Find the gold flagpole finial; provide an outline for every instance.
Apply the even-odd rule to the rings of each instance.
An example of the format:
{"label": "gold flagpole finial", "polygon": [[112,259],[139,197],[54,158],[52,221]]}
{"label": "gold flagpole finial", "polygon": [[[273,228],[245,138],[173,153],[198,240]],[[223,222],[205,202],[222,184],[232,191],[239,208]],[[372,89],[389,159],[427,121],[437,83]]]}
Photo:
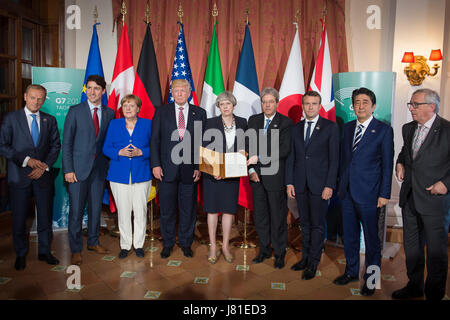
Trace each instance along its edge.
{"label": "gold flagpole finial", "polygon": [[183,23],[182,18],[184,15],[183,9],[182,6],[181,1],[180,1],[178,9],[178,13],[177,14],[179,18],[179,22],[182,23]]}
{"label": "gold flagpole finial", "polygon": [[145,16],[145,18],[144,22],[147,24],[151,24],[150,16],[151,12],[151,8],[150,10],[151,5],[149,0],[147,2]]}
{"label": "gold flagpole finial", "polygon": [[249,23],[249,7],[248,2],[247,0],[247,4],[245,12],[246,16],[246,25],[250,24]]}
{"label": "gold flagpole finial", "polygon": [[323,30],[324,30],[326,23],[327,7],[327,0],[325,0],[324,3],[323,18]]}
{"label": "gold flagpole finial", "polygon": [[121,10],[122,18],[122,23],[124,27],[125,21],[125,17],[127,13],[127,9],[126,6],[125,1],[122,1],[122,6]]}
{"label": "gold flagpole finial", "polygon": [[97,6],[95,6],[93,14],[94,18],[94,24],[97,24],[98,20],[98,11]]}
{"label": "gold flagpole finial", "polygon": [[301,15],[300,13],[300,9],[297,9],[295,16],[295,22],[298,24],[300,20],[300,15]]}
{"label": "gold flagpole finial", "polygon": [[214,3],[214,6],[212,11],[212,15],[214,18],[214,24],[216,24],[216,20],[219,13],[216,3]]}

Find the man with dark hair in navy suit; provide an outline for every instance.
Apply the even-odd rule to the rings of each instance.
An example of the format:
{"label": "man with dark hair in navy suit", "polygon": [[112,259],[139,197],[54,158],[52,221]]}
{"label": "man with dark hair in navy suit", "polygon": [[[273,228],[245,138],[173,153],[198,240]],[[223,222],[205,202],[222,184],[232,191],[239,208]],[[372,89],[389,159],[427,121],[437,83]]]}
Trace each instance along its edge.
{"label": "man with dark hair in navy suit", "polygon": [[295,271],[304,270],[302,279],[309,280],[315,277],[317,267],[320,262],[325,236],[326,215],[329,203],[336,185],[339,156],[339,129],[336,123],[319,116],[319,111],[321,107],[321,98],[319,92],[309,91],[302,97],[302,103],[305,119],[293,126],[291,137],[291,151],[286,163],[286,177],[287,193],[290,198],[297,199],[300,225],[302,232],[302,259],[290,268]]}
{"label": "man with dark hair in navy suit", "polygon": [[51,253],[53,198],[54,189],[52,176],[50,169],[57,160],[61,147],[56,118],[39,110],[46,100],[46,89],[39,85],[28,85],[24,97],[26,103],[25,108],[8,114],[2,123],[0,135],[0,152],[8,161],[8,181],[10,192],[13,221],[13,239],[16,255],[15,270],[23,270],[26,266],[26,256],[28,249],[26,230],[26,222],[29,200],[34,195],[37,211],[38,251],[38,259],[53,265],[60,263]]}
{"label": "man with dark hair in navy suit", "polygon": [[101,97],[105,91],[106,85],[104,78],[98,75],[90,75],[86,83],[86,92],[88,100],[70,108],[65,120],[63,138],[63,171],[65,179],[68,183],[68,189],[70,204],[68,233],[70,246],[72,254],[71,263],[75,265],[80,265],[82,261],[81,253],[83,245],[82,232],[82,221],[86,200],[88,203],[88,236],[87,249],[102,254],[108,253],[107,249],[103,248],[98,241],[103,193],[109,163],[102,150],[109,122],[114,118],[114,111],[101,103]]}
{"label": "man with dark hair in navy suit", "polygon": [[370,266],[381,267],[381,245],[378,233],[379,208],[387,205],[390,197],[392,177],[394,148],[392,127],[374,118],[373,113],[376,107],[376,98],[374,93],[366,88],[360,88],[353,91],[352,98],[353,106],[357,119],[344,124],[341,145],[338,194],[342,202],[342,210],[344,234],[344,248],[346,260],[346,266],[345,273],[334,280],[336,285],[345,285],[350,282],[359,280],[360,223],[362,224],[366,249],[365,256],[366,271],[364,275],[364,283],[361,289],[361,294],[365,296],[372,296],[376,290],[371,286],[367,286],[367,280],[370,275],[366,269]]}

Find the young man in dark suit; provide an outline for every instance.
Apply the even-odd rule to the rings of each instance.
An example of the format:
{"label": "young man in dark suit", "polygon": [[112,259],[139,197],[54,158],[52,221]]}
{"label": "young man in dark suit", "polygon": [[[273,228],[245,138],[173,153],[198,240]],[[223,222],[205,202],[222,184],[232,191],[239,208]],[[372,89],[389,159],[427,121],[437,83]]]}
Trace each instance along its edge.
{"label": "young man in dark suit", "polygon": [[82,221],[86,200],[88,203],[88,234],[87,249],[102,254],[110,252],[101,246],[98,241],[100,226],[101,209],[105,183],[109,162],[102,152],[103,145],[109,123],[114,117],[114,111],[101,103],[101,99],[106,87],[106,83],[103,77],[96,75],[88,76],[86,87],[88,100],[70,108],[65,120],[63,138],[63,171],[65,179],[68,183],[68,190],[70,203],[68,233],[70,246],[72,254],[71,263],[79,266],[82,262],[81,252],[83,247],[82,230]]}
{"label": "young man in dark suit", "polygon": [[260,94],[263,113],[251,116],[248,121],[248,130],[249,136],[254,136],[257,141],[250,141],[249,148],[249,164],[253,164],[249,170],[249,178],[253,193],[255,227],[258,235],[260,250],[257,256],[253,259],[253,263],[260,263],[272,256],[271,242],[275,255],[274,267],[280,269],[284,267],[287,242],[287,200],[285,180],[285,163],[291,149],[291,132],[292,122],[288,117],[276,112],[279,100],[279,93],[273,88],[265,88]]}
{"label": "young man in dark suit", "polygon": [[297,199],[300,225],[302,232],[302,259],[291,267],[292,270],[305,270],[302,276],[303,279],[308,280],[315,277],[317,267],[320,262],[325,234],[326,215],[330,199],[336,186],[339,156],[339,129],[336,123],[318,116],[321,105],[321,99],[320,94],[314,91],[309,91],[302,97],[302,103],[305,119],[295,125],[292,130],[292,144],[291,151],[286,164],[286,175],[287,193],[290,198]]}
{"label": "young man in dark suit", "polygon": [[394,148],[392,127],[374,118],[373,113],[376,107],[376,98],[374,93],[366,88],[360,88],[353,91],[352,98],[353,106],[357,119],[346,123],[343,128],[343,137],[341,143],[338,195],[342,202],[342,210],[344,234],[344,248],[346,260],[346,266],[345,273],[334,280],[336,285],[345,285],[350,282],[359,280],[360,252],[360,225],[362,224],[366,248],[365,257],[366,272],[364,274],[364,283],[361,289],[361,294],[365,296],[372,296],[376,290],[371,285],[367,286],[367,280],[370,275],[367,271],[369,266],[381,267],[381,246],[378,229],[379,208],[387,205],[390,197],[392,177]]}
{"label": "young man in dark suit", "polygon": [[162,258],[168,258],[171,254],[176,238],[176,224],[177,208],[179,211],[178,239],[185,257],[193,257],[191,246],[193,242],[197,207],[197,185],[201,175],[198,164],[199,147],[201,146],[203,129],[206,121],[206,113],[204,109],[188,103],[188,99],[191,93],[191,88],[189,82],[183,79],[177,79],[172,82],[172,94],[175,101],[170,104],[157,107],[152,123],[152,129],[150,151],[150,160],[153,176],[159,181],[159,194],[161,214],[161,229],[163,241],[163,249],[160,254]]}
{"label": "young man in dark suit", "polygon": [[[439,96],[435,91],[428,89],[419,89],[413,93],[408,108],[411,113],[413,121],[404,125],[402,129],[402,133],[404,144],[397,160],[396,169],[396,176],[399,181],[403,181],[401,188],[399,204],[402,208],[404,243],[407,273],[409,281],[406,287],[392,293],[393,299],[406,299],[420,297],[425,293],[426,298],[432,300],[440,300],[445,296],[448,267],[448,251],[447,247],[450,218],[450,122],[438,116],[440,100]],[[425,244],[426,250],[427,277],[424,285],[425,256],[424,251]]]}
{"label": "young man in dark suit", "polygon": [[26,104],[25,108],[8,114],[3,121],[0,134],[0,152],[8,161],[8,180],[13,218],[13,239],[16,255],[15,270],[23,270],[26,266],[26,256],[28,249],[26,230],[26,219],[28,212],[29,199],[34,196],[37,210],[38,254],[38,259],[53,265],[60,263],[51,253],[52,224],[54,183],[50,169],[57,159],[61,146],[56,118],[39,110],[46,100],[46,89],[39,85],[29,85],[26,90],[24,97]]}

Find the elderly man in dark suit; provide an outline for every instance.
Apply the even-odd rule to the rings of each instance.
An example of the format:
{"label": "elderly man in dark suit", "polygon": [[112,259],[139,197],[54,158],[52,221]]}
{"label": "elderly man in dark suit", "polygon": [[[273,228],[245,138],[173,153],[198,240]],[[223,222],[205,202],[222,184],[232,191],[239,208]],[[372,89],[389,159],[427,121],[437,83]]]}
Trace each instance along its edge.
{"label": "elderly man in dark suit", "polygon": [[179,211],[178,241],[185,257],[193,257],[191,246],[193,242],[196,217],[197,193],[197,185],[201,175],[198,164],[199,147],[201,146],[203,129],[206,121],[206,113],[204,109],[188,103],[188,99],[191,93],[191,88],[189,82],[183,79],[177,79],[172,82],[172,92],[175,102],[167,105],[160,106],[156,110],[152,123],[150,164],[152,169],[153,177],[159,180],[159,194],[161,214],[161,229],[163,241],[163,249],[160,254],[162,258],[168,258],[171,254],[176,238],[176,224],[177,208]]}
{"label": "elderly man in dark suit", "polygon": [[64,122],[63,145],[63,156],[62,160],[64,177],[68,184],[68,189],[70,205],[68,233],[70,246],[72,254],[71,263],[79,266],[82,262],[81,252],[83,247],[82,230],[82,221],[86,200],[88,204],[88,234],[87,249],[102,254],[110,252],[101,246],[98,241],[103,193],[104,193],[105,180],[108,170],[109,163],[102,150],[109,122],[114,118],[114,111],[101,103],[101,99],[106,87],[106,83],[103,77],[96,75],[88,76],[86,87],[88,100],[80,104],[71,106]]}
{"label": "elderly man in dark suit", "polygon": [[[450,122],[442,118],[438,115],[440,100],[439,96],[435,91],[428,89],[419,89],[413,93],[408,108],[411,113],[413,121],[403,125],[402,132],[404,144],[397,160],[396,169],[396,176],[399,181],[403,181],[401,188],[399,205],[402,209],[404,241],[404,247],[406,259],[407,274],[409,279],[407,286],[394,292],[391,296],[395,299],[404,299],[422,297],[425,292],[426,299],[435,300],[441,300],[445,294],[448,265],[448,255],[447,248],[449,221],[450,187]],[[427,248],[427,277],[424,285],[425,256],[424,251],[425,244]]]}
{"label": "elderly man in dark suit", "polygon": [[26,268],[26,256],[28,249],[26,230],[26,219],[28,212],[29,199],[34,195],[37,211],[38,253],[38,259],[53,265],[60,263],[51,253],[53,197],[54,190],[53,179],[50,169],[57,159],[61,146],[56,118],[39,110],[46,100],[46,89],[39,85],[28,85],[24,97],[26,103],[25,108],[8,114],[3,121],[0,134],[0,152],[8,161],[8,182],[10,190],[12,212],[13,216],[13,239],[16,256],[15,268],[20,271]]}
{"label": "elderly man in dark suit", "polygon": [[274,267],[280,269],[284,267],[287,242],[287,200],[285,180],[285,163],[291,149],[291,132],[292,122],[288,117],[276,112],[279,100],[279,94],[275,89],[267,87],[260,94],[263,113],[251,116],[248,121],[248,131],[250,137],[253,133],[256,138],[254,142],[250,141],[249,150],[249,164],[252,164],[249,170],[250,182],[253,192],[255,227],[258,235],[260,250],[257,256],[253,259],[253,263],[260,263],[272,256],[271,242],[275,255]]}
{"label": "elderly man in dark suit", "polygon": [[357,119],[346,123],[343,128],[343,135],[341,144],[338,195],[342,202],[342,209],[344,233],[344,248],[346,260],[345,273],[334,280],[336,285],[345,285],[350,282],[359,280],[360,252],[360,232],[362,223],[366,248],[365,259],[366,271],[364,275],[364,283],[361,289],[361,295],[370,296],[374,294],[375,288],[367,285],[367,280],[370,276],[368,266],[374,266],[381,267],[381,244],[378,234],[379,209],[387,204],[390,198],[392,178],[394,145],[393,140],[393,128],[373,117],[373,113],[376,107],[376,98],[374,93],[366,88],[360,88],[353,91],[352,98],[353,106]]}
{"label": "elderly man in dark suit", "polygon": [[302,103],[305,119],[295,125],[292,130],[292,143],[291,152],[288,158],[286,168],[286,175],[287,193],[290,198],[297,199],[300,225],[302,232],[302,259],[291,267],[292,270],[304,270],[302,279],[307,280],[314,278],[321,257],[325,235],[325,223],[329,200],[333,194],[336,184],[338,170],[339,152],[339,129],[336,123],[318,116],[321,105],[321,99],[320,94],[314,91],[309,91],[302,97]]}

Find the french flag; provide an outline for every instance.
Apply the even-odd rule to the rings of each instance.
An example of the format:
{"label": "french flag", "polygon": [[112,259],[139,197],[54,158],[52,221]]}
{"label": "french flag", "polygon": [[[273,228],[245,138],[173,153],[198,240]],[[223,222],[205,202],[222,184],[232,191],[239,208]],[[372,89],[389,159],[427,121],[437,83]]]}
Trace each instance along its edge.
{"label": "french flag", "polygon": [[322,100],[321,108],[319,112],[320,116],[333,121],[336,121],[335,105],[334,100],[334,95],[332,85],[332,71],[330,53],[326,29],[325,25],[321,37],[321,43],[316,63],[309,88],[309,90],[313,90],[320,93]]}
{"label": "french flag", "polygon": [[299,122],[302,118],[302,98],[305,91],[301,49],[299,37],[298,24],[296,23],[296,33],[292,45],[289,57],[279,92],[280,98],[279,104],[277,110],[280,113],[291,118],[294,123]]}
{"label": "french flag", "polygon": [[[234,114],[247,119],[254,114],[261,113],[261,106],[259,94],[259,88],[253,49],[249,27],[248,24],[246,26],[244,40],[239,60],[237,72],[233,90],[233,93],[237,100],[237,104],[234,110]],[[251,188],[249,184],[249,177],[241,177],[240,182],[238,204],[253,211],[253,196]]]}

